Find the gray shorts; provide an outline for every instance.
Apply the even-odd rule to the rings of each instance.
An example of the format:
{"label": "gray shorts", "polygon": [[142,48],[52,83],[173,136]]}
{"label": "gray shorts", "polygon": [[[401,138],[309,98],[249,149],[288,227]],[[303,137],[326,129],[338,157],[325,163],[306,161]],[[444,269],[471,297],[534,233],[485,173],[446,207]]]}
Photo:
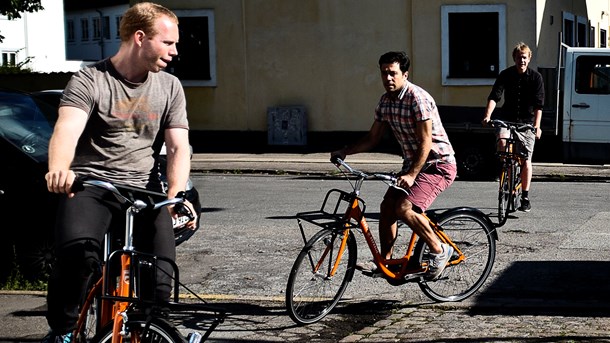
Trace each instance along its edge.
{"label": "gray shorts", "polygon": [[[525,157],[528,161],[532,160],[536,136],[534,132],[530,131],[526,131],[524,132],[515,132],[515,138],[517,142],[516,147],[516,153],[517,153]],[[506,128],[499,128],[496,132],[498,138],[505,138],[509,137],[510,131]]]}

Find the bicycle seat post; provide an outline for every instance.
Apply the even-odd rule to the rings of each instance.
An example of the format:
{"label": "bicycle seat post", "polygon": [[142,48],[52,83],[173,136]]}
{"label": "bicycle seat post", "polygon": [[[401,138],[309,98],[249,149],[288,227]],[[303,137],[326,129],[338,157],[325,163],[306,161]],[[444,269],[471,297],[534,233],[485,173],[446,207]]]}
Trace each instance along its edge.
{"label": "bicycle seat post", "polygon": [[140,200],[135,200],[131,206],[130,206],[126,212],[126,220],[125,241],[125,245],[123,249],[127,251],[134,251],[133,240],[133,233],[134,223],[133,225],[134,216],[143,209],[147,207],[147,205],[144,201]]}

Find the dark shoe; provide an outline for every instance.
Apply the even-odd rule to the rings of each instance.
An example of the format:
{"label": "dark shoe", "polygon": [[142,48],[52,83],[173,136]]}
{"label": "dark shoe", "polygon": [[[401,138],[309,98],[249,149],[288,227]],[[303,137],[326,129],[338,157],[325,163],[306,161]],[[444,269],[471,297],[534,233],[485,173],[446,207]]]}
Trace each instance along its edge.
{"label": "dark shoe", "polygon": [[433,280],[439,277],[441,273],[442,273],[453,254],[454,248],[446,244],[441,244],[442,249],[443,251],[441,253],[437,254],[430,253],[430,257],[428,271],[426,275],[426,280]]}
{"label": "dark shoe", "polygon": [[530,212],[531,210],[531,205],[529,199],[530,198],[522,198],[521,201],[521,205],[519,208],[520,211],[526,212]]}
{"label": "dark shoe", "polygon": [[42,339],[41,343],[71,343],[73,337],[72,332],[67,333],[62,335],[57,335],[51,331]]}

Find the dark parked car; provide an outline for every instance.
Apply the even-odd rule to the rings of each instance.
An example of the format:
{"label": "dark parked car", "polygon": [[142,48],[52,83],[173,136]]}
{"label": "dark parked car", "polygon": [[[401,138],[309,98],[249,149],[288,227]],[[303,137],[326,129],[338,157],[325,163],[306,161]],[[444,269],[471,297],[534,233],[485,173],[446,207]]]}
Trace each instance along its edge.
{"label": "dark parked car", "polygon": [[29,279],[36,279],[49,270],[52,257],[51,243],[52,239],[52,224],[55,216],[56,196],[47,191],[44,178],[47,168],[47,150],[57,112],[57,108],[29,94],[7,90],[0,90],[0,157],[2,161],[0,169],[0,211],[3,235],[0,245],[0,277],[5,278],[13,269],[15,262],[24,276]]}
{"label": "dark parked car", "polygon": [[[28,93],[11,90],[0,89],[0,157],[2,161],[0,169],[0,220],[3,238],[0,242],[0,281],[4,280],[16,267],[27,280],[43,279],[52,268],[53,256],[53,227],[55,218],[57,195],[47,192],[44,176],[47,170],[47,161],[48,145],[57,116],[57,109],[62,91],[46,91],[34,93]],[[177,245],[190,238],[195,231],[186,229],[183,219],[179,218],[175,223],[175,236]],[[189,199],[194,205],[200,217],[201,206],[197,191],[189,180],[187,187]],[[159,162],[162,167],[165,161],[164,156],[160,156]]]}

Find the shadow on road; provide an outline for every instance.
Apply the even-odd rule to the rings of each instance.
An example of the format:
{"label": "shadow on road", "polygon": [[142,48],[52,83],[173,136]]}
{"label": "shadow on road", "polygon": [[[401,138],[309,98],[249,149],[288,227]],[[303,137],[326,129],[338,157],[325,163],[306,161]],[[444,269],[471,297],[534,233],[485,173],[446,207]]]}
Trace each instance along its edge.
{"label": "shadow on road", "polygon": [[474,314],[502,315],[506,314],[517,315],[543,315],[598,317],[610,317],[610,300],[607,296],[610,292],[610,277],[606,271],[610,268],[610,262],[582,261],[519,261],[514,263],[509,267],[485,290],[477,296],[477,301],[471,311]]}

